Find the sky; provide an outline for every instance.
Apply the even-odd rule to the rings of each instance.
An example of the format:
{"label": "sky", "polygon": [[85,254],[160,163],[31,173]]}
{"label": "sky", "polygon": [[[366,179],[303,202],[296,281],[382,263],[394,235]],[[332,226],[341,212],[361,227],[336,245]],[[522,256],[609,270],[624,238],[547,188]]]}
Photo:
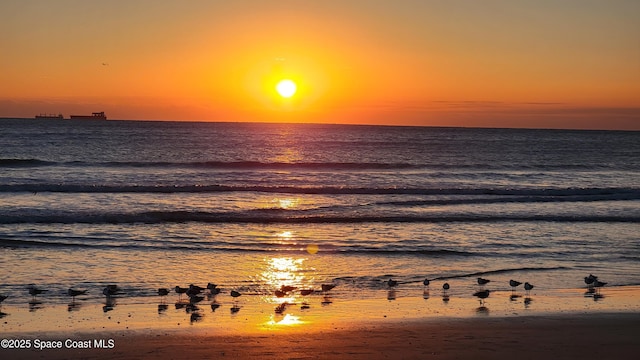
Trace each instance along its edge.
{"label": "sky", "polygon": [[[260,1],[74,0],[3,0],[0,4],[0,117],[31,117],[40,113],[85,114],[103,110],[110,119],[297,122],[440,126],[640,130],[640,0],[562,0],[552,1],[482,0],[435,1],[427,0]],[[279,96],[274,87],[282,78],[296,82],[297,92],[290,99]]]}

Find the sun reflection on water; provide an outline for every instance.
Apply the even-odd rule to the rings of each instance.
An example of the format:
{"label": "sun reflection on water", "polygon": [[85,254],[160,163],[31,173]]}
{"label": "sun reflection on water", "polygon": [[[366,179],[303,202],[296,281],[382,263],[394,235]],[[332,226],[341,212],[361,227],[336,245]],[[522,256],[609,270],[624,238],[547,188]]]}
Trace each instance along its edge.
{"label": "sun reflection on water", "polygon": [[304,275],[303,268],[304,258],[280,257],[266,258],[267,268],[262,273],[263,282],[274,289],[277,289],[283,286],[298,286],[307,282],[306,276]]}

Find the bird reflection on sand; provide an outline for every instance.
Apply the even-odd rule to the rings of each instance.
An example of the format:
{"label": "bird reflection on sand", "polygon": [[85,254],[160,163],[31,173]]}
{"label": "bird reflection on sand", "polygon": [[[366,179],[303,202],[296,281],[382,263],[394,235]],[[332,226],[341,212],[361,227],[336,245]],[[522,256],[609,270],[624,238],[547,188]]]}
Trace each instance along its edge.
{"label": "bird reflection on sand", "polygon": [[105,299],[105,304],[103,307],[103,312],[105,313],[114,310],[115,306],[117,305],[117,303],[116,299],[110,296],[107,296]]}
{"label": "bird reflection on sand", "polygon": [[214,301],[211,305],[210,304],[212,312],[215,312],[221,305],[218,303]]}
{"label": "bird reflection on sand", "polygon": [[396,290],[394,289],[392,289],[388,291],[387,296],[387,300],[391,301],[396,300],[397,294]]}
{"label": "bird reflection on sand", "polygon": [[423,298],[424,300],[428,300],[430,297],[430,292],[428,288],[425,288],[423,291]]}
{"label": "bird reflection on sand", "polygon": [[42,306],[42,302],[37,300],[33,300],[29,302],[29,312],[34,312],[45,307]]}

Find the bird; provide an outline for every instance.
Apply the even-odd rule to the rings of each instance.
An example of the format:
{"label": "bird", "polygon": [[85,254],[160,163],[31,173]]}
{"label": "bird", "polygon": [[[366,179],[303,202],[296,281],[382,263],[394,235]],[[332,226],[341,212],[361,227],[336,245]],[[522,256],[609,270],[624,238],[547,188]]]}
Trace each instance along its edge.
{"label": "bird", "polygon": [[187,296],[191,297],[200,294],[205,289],[201,287],[191,284],[190,284],[188,289],[186,292]]}
{"label": "bird", "polygon": [[597,289],[595,290],[599,291],[600,288],[605,286],[608,283],[604,282],[600,282],[600,281],[596,279],[593,283],[593,287]]}
{"label": "bird", "polygon": [[387,285],[390,287],[394,287],[398,285],[398,282],[396,280],[390,279],[387,281]]}
{"label": "bird", "polygon": [[237,298],[241,296],[241,293],[237,292],[239,291],[232,290],[230,293],[230,294],[233,298]]}
{"label": "bird", "polygon": [[286,293],[293,291],[297,289],[298,288],[294,286],[282,285],[280,288],[280,290]]}
{"label": "bird", "polygon": [[69,288],[67,292],[68,296],[71,296],[73,301],[74,301],[76,296],[82,295],[86,294],[87,290],[77,290],[70,288]]}
{"label": "bird", "polygon": [[527,294],[527,296],[530,292],[534,287],[535,286],[527,282],[525,282],[524,287],[525,291],[526,290]]}
{"label": "bird", "polygon": [[429,279],[425,279],[423,282],[423,284],[426,288],[427,287],[431,284],[430,283]]}
{"label": "bird", "polygon": [[450,287],[449,283],[444,283],[442,287],[445,294],[446,294],[447,290],[451,289],[450,288]]}
{"label": "bird", "polygon": [[593,287],[594,282],[596,281],[598,277],[593,275],[594,274],[590,274],[590,275],[584,278],[584,281],[588,288],[589,286],[589,288]]}
{"label": "bird", "polygon": [[158,295],[161,296],[166,296],[170,293],[170,289],[164,288],[159,288],[157,291]]}
{"label": "bird", "polygon": [[0,304],[6,299],[9,297],[5,295],[0,295]]}
{"label": "bird", "polygon": [[315,291],[312,289],[302,289],[301,288],[300,293],[302,296],[306,296],[311,294]]}
{"label": "bird", "polygon": [[116,285],[107,285],[103,290],[103,294],[107,297],[109,298],[110,297],[118,294],[120,290],[120,288]]}
{"label": "bird", "polygon": [[275,296],[279,298],[281,298],[285,296],[286,294],[287,293],[281,290],[278,289],[274,291]]}
{"label": "bird", "polygon": [[488,298],[490,293],[490,290],[481,290],[483,291],[478,291],[473,294],[475,296],[479,298],[480,300],[480,304],[483,305],[484,303],[484,299]]}
{"label": "bird", "polygon": [[491,280],[486,279],[479,277],[477,279],[477,283],[481,286],[483,286],[489,283]]}
{"label": "bird", "polygon": [[209,282],[206,287],[210,292],[212,294],[218,294],[220,291],[221,290],[217,288],[217,284],[211,283]]}
{"label": "bird", "polygon": [[322,284],[321,286],[322,292],[327,292],[336,287],[338,285],[332,284]]}
{"label": "bird", "polygon": [[509,282],[509,284],[512,288],[513,291],[515,291],[516,287],[517,287],[522,284],[521,282],[511,279]]}
{"label": "bird", "polygon": [[33,296],[34,300],[37,295],[38,295],[48,291],[49,290],[43,289],[38,289],[37,287],[33,286],[29,286],[28,289],[29,294]]}
{"label": "bird", "polygon": [[175,292],[179,295],[179,298],[181,298],[182,294],[186,293],[189,289],[190,288],[183,288],[179,286],[177,286],[174,288]]}
{"label": "bird", "polygon": [[103,289],[103,294],[108,298],[109,298],[117,294],[117,288],[116,288],[108,286]]}

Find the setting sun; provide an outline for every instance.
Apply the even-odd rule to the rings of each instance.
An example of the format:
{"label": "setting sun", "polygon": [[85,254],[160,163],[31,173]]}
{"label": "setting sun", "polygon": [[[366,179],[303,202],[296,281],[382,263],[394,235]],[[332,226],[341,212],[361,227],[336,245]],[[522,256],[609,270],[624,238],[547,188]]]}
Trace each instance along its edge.
{"label": "setting sun", "polygon": [[297,87],[295,83],[291,80],[287,79],[283,79],[285,80],[281,80],[276,86],[276,89],[279,94],[283,97],[287,98],[291,97],[296,93]]}

